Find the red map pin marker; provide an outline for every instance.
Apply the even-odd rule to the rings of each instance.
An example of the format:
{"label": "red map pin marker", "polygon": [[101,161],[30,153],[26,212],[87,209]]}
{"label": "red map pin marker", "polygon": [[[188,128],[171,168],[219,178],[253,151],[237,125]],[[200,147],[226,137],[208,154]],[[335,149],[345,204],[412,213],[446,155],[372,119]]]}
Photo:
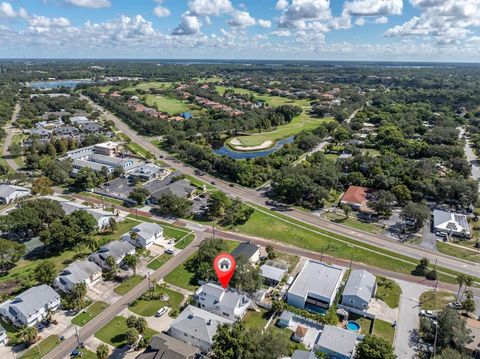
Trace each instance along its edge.
{"label": "red map pin marker", "polygon": [[217,276],[219,281],[224,289],[227,287],[233,275],[235,270],[236,264],[234,257],[227,253],[220,253],[215,259],[213,265]]}

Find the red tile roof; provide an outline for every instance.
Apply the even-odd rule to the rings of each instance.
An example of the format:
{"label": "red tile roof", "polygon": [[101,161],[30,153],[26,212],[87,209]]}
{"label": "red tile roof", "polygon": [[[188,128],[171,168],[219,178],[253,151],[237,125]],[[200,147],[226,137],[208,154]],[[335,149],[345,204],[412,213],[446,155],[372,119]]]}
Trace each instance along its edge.
{"label": "red tile roof", "polygon": [[359,206],[363,204],[367,200],[367,196],[370,194],[374,192],[374,190],[370,188],[357,186],[350,186],[347,190],[343,196],[341,201],[342,203],[355,204]]}

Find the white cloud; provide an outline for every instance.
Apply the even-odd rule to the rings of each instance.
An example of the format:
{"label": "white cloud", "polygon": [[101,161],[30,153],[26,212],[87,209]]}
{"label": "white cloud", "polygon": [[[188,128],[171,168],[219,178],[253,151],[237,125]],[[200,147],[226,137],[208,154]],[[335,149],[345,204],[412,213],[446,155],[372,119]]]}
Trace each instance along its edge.
{"label": "white cloud", "polygon": [[21,8],[17,11],[16,12],[10,2],[1,2],[0,5],[0,18],[14,19],[17,18],[24,18],[28,17],[27,11],[23,8]]}
{"label": "white cloud", "polygon": [[388,21],[388,17],[384,16],[382,16],[375,19],[375,23],[378,24],[387,24],[389,20]]}
{"label": "white cloud", "polygon": [[243,28],[255,25],[256,24],[256,20],[246,11],[237,11],[232,14],[232,18],[228,20],[227,19],[227,23],[231,26],[236,27],[241,27]]}
{"label": "white cloud", "polygon": [[358,26],[364,26],[366,22],[365,19],[366,18],[360,17],[355,20],[355,24]]}
{"label": "white cloud", "polygon": [[76,6],[80,7],[91,8],[101,8],[110,7],[111,5],[110,1],[108,0],[66,0],[66,3]]}
{"label": "white cloud", "polygon": [[403,0],[352,0],[344,3],[344,12],[350,15],[355,16],[377,16],[394,15],[398,15],[402,14],[403,6]]}
{"label": "white cloud", "polygon": [[279,10],[283,10],[287,8],[289,4],[288,0],[278,0],[276,4],[276,9]]}
{"label": "white cloud", "polygon": [[263,28],[270,28],[271,26],[271,21],[269,20],[263,19],[259,19],[258,22],[259,26]]}
{"label": "white cloud", "polygon": [[71,26],[70,22],[67,18],[63,17],[54,18],[50,18],[43,16],[39,16],[35,15],[27,20],[29,26],[36,31],[46,31],[52,28],[65,28]]}
{"label": "white cloud", "polygon": [[191,35],[198,34],[200,31],[201,27],[201,23],[197,16],[190,15],[185,13],[182,17],[181,23],[173,30],[172,35]]}
{"label": "white cloud", "polygon": [[163,6],[159,5],[155,7],[153,11],[154,15],[158,17],[168,17],[170,14],[170,10]]}
{"label": "white cloud", "polygon": [[223,14],[227,14],[232,13],[234,9],[230,1],[231,0],[190,0],[188,7],[189,11],[191,15],[200,16],[219,16]]}
{"label": "white cloud", "polygon": [[327,20],[332,18],[330,7],[330,0],[293,0],[291,4],[283,10],[283,12],[278,22],[280,27],[291,28],[296,28],[303,29],[306,25],[306,21],[315,20]]}
{"label": "white cloud", "polygon": [[292,35],[290,31],[288,30],[275,30],[277,31],[273,31],[269,34],[276,36],[281,37],[290,37]]}

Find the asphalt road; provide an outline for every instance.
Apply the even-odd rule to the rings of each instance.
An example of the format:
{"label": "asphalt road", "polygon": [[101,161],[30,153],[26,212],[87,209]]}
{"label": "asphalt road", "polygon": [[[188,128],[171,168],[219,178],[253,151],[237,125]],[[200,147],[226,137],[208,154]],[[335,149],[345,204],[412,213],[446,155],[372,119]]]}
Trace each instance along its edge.
{"label": "asphalt road", "polygon": [[[96,317],[79,330],[79,337],[81,343],[87,339],[92,336],[114,317],[120,313],[124,309],[132,302],[137,299],[149,289],[149,279],[144,279],[140,284],[136,286],[123,296],[116,302],[107,308]],[[192,243],[157,270],[152,273],[150,277],[152,281],[157,281],[164,277],[183,262],[198,249],[199,245],[206,236],[200,232]],[[48,359],[64,359],[73,349],[77,347],[77,338],[74,336],[67,338],[51,351],[42,358]]]}
{"label": "asphalt road", "polygon": [[6,132],[6,137],[3,146],[2,151],[2,155],[5,160],[10,167],[15,171],[19,170],[20,167],[18,165],[13,159],[11,153],[9,152],[9,148],[12,143],[13,136],[14,134],[15,128],[12,123],[17,120],[20,109],[20,104],[17,102],[15,109],[10,122],[3,128]]}
{"label": "asphalt road", "polygon": [[[282,212],[283,215],[328,231],[351,238],[364,243],[389,250],[394,253],[400,253],[416,260],[426,257],[433,263],[436,261],[439,266],[474,276],[480,277],[480,265],[478,264],[452,257],[430,250],[396,242],[377,235],[362,231],[340,224],[331,222],[311,214],[294,209]],[[130,128],[119,118],[92,101],[90,101],[106,118],[114,122],[116,127],[128,136],[134,141],[140,144],[171,167],[207,182],[214,182],[216,187],[226,193],[239,198],[246,202],[249,202],[260,206],[271,209],[270,200],[260,191],[245,188],[225,181],[209,175],[197,176],[194,168],[175,159],[151,143],[152,138],[140,135]]]}

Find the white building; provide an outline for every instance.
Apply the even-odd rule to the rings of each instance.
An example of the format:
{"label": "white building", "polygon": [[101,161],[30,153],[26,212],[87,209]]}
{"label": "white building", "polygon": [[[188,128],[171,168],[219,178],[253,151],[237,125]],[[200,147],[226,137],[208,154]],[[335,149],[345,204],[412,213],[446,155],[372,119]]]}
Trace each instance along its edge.
{"label": "white building", "polygon": [[39,286],[33,287],[20,294],[12,300],[8,300],[0,305],[0,315],[10,320],[15,326],[32,326],[44,320],[47,316],[49,312],[57,310],[60,304],[60,297],[58,293],[53,290],[49,285],[40,285]]}
{"label": "white building", "polygon": [[[147,248],[153,244],[163,240],[163,228],[159,225],[155,223],[144,222],[132,228],[130,232],[126,233],[121,236],[121,239],[128,242],[136,247]],[[131,238],[131,232],[135,232],[137,237],[134,239]]]}
{"label": "white building", "polygon": [[288,304],[301,309],[307,309],[316,312],[324,312],[332,305],[341,283],[344,271],[340,268],[320,262],[311,260],[307,260],[304,266],[287,292],[287,300]]}
{"label": "white building", "polygon": [[235,320],[243,318],[251,304],[250,299],[243,293],[238,292],[231,289],[224,289],[219,285],[212,283],[206,283],[197,289],[193,298],[195,301],[198,307],[232,320]]}
{"label": "white building", "polygon": [[64,268],[60,274],[55,278],[54,282],[54,286],[60,290],[64,292],[68,292],[73,289],[76,284],[85,283],[87,287],[89,287],[99,282],[102,278],[102,268],[93,262],[86,260],[72,262],[68,267]]}
{"label": "white building", "polygon": [[443,233],[449,236],[453,236],[467,238],[471,238],[472,234],[468,220],[466,216],[462,214],[450,212],[439,210],[434,210],[433,214],[434,224],[434,231],[437,233]]}
{"label": "white building", "polygon": [[8,339],[7,334],[5,329],[0,325],[0,345],[6,345],[8,341]]}
{"label": "white building", "polygon": [[125,256],[129,254],[135,254],[135,247],[129,243],[125,241],[120,240],[116,240],[108,243],[100,248],[98,251],[92,254],[88,258],[88,260],[93,262],[104,269],[110,269],[106,262],[108,257],[113,257],[118,265],[121,265]]}
{"label": "white building", "polygon": [[1,184],[0,187],[0,204],[9,204],[21,198],[26,197],[31,195],[31,191],[29,189],[19,186],[7,184]]}

